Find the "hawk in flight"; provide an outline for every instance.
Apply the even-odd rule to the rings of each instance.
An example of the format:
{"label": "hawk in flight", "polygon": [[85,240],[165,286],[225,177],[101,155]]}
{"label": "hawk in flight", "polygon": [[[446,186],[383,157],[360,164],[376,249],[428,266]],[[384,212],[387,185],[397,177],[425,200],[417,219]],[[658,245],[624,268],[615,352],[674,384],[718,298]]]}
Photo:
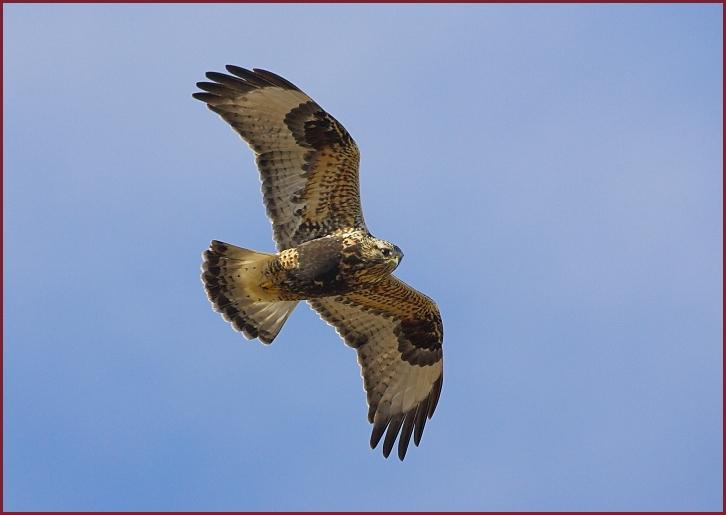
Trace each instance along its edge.
{"label": "hawk in flight", "polygon": [[322,319],[334,326],[346,343],[357,351],[369,407],[368,419],[373,426],[370,444],[374,449],[384,435],[383,454],[388,457],[398,436],[398,457],[404,459],[411,436],[418,446],[427,420],[433,416],[441,390],[443,375],[442,349],[443,329],[440,313],[434,301],[391,275],[404,255],[398,246],[373,236],[365,225],[360,203],[359,182],[359,149],[344,127],[294,84],[269,71],[226,66],[228,74],[212,72],[205,74],[210,81],[196,83],[202,91],[192,94],[225,120],[252,147],[261,178],[263,198],[279,252],[275,254],[257,252],[214,240],[203,255],[202,278],[206,293],[215,310],[245,337],[271,344],[300,300],[306,300]]}

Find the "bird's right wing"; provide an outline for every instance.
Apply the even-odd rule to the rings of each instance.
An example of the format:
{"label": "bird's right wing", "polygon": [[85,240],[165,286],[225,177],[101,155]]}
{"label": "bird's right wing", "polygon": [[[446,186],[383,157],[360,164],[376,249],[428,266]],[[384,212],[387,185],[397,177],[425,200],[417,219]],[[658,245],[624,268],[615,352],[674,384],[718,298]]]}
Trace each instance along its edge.
{"label": "bird's right wing", "polygon": [[233,127],[255,152],[257,165],[261,176],[263,197],[273,228],[274,237],[280,250],[290,248],[312,239],[352,229],[365,229],[360,202],[358,171],[359,165],[359,152],[355,143],[343,126],[302,91],[284,78],[262,69],[249,70],[233,66],[226,66],[230,75],[213,72],[205,74],[212,82],[199,82],[196,86],[205,91],[192,94],[195,98],[203,101]]}
{"label": "bird's right wing", "polygon": [[419,444],[426,420],[431,418],[438,402],[443,380],[443,358],[442,353],[443,327],[439,311],[434,301],[394,277],[391,276],[371,288],[339,296],[309,300],[310,304],[324,320],[333,325],[347,344],[357,350],[369,406],[368,420],[373,424],[370,447],[376,447],[385,432],[383,453],[388,458],[399,432],[398,455],[402,461],[413,433],[415,446]]}

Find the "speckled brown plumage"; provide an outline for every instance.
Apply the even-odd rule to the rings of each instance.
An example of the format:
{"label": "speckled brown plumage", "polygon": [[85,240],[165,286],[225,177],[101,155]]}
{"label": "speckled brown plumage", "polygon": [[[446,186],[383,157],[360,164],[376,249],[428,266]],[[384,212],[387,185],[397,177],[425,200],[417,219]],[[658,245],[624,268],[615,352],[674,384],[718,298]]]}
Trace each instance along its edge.
{"label": "speckled brown plumage", "polygon": [[325,321],[333,325],[348,345],[357,350],[369,406],[368,420],[373,424],[371,447],[383,440],[383,454],[388,457],[398,437],[398,458],[404,459],[411,437],[418,446],[425,424],[435,411],[443,381],[443,325],[435,302],[391,275],[404,256],[397,246],[372,236],[365,225],[361,209],[358,178],[359,150],[344,127],[294,84],[270,72],[227,65],[228,74],[207,72],[210,81],[196,84],[202,91],[193,95],[222,117],[252,147],[260,175],[263,197],[279,253],[268,255],[214,240],[204,255],[202,279],[211,305],[241,334],[271,344],[299,300],[307,300]]}

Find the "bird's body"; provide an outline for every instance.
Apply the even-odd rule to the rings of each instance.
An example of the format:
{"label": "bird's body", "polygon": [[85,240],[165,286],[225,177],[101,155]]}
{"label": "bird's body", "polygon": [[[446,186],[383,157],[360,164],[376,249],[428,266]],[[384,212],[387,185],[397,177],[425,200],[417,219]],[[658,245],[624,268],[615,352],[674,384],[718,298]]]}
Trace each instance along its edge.
{"label": "bird's body", "polygon": [[265,285],[270,288],[278,288],[283,300],[302,300],[343,294],[369,287],[387,277],[396,267],[402,256],[397,247],[387,242],[372,237],[358,230],[343,234],[327,236],[308,241],[294,248],[281,251],[267,268]]}
{"label": "bird's body", "polygon": [[252,147],[262,179],[263,195],[279,251],[275,254],[257,252],[214,240],[204,255],[202,279],[213,307],[243,335],[271,344],[300,300],[307,300],[323,319],[334,325],[347,344],[357,349],[369,402],[369,420],[374,426],[370,444],[375,447],[385,432],[384,453],[387,457],[400,431],[398,457],[404,458],[411,435],[418,446],[426,420],[432,416],[441,390],[443,329],[436,303],[391,275],[404,255],[395,244],[373,237],[365,225],[360,207],[357,146],[343,126],[289,81],[264,70],[248,70],[228,65],[233,76],[211,72],[206,75],[215,82],[197,83],[206,92],[193,95],[226,120]]}

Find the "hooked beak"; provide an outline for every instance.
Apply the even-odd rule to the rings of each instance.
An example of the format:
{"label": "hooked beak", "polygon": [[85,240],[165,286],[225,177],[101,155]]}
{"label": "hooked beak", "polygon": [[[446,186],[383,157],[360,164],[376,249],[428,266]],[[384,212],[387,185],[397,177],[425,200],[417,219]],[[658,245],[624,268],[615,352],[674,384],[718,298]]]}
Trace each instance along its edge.
{"label": "hooked beak", "polygon": [[394,246],[394,249],[396,253],[397,265],[403,260],[404,254],[401,249],[397,246]]}

